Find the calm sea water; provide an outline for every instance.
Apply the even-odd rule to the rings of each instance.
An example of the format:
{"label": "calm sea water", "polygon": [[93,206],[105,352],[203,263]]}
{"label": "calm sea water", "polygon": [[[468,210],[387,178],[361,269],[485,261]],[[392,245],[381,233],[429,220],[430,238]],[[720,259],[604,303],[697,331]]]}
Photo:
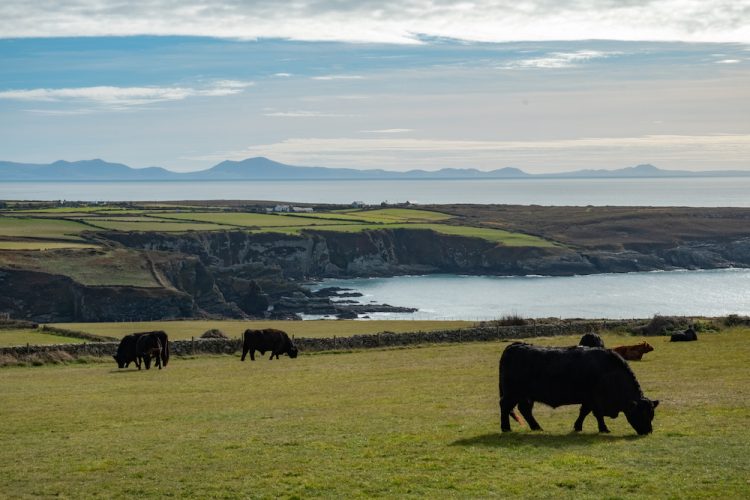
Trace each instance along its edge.
{"label": "calm sea water", "polygon": [[750,315],[750,269],[728,269],[724,270],[606,274],[566,277],[503,277],[438,275],[339,280],[326,280],[313,287],[335,286],[351,288],[364,294],[361,298],[350,299],[364,303],[373,302],[419,308],[418,312],[411,314],[375,313],[368,315],[373,319],[439,319],[488,320],[511,314],[519,314],[525,317],[600,318],[645,318],[655,314],[719,316],[734,313]]}
{"label": "calm sea water", "polygon": [[0,182],[0,199],[15,200],[138,201],[235,199],[242,200],[267,200],[309,203],[350,203],[354,200],[376,205],[384,201],[444,204],[453,203],[567,205],[674,206],[714,207],[719,206],[750,207],[750,177],[732,178],[626,179],[556,179],[369,181],[229,181],[197,182],[183,181],[127,182]]}

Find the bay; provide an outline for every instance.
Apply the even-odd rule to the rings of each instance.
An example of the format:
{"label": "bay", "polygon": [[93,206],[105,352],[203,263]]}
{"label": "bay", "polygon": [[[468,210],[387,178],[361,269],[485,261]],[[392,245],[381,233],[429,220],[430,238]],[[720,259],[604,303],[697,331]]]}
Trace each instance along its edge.
{"label": "bay", "polygon": [[720,270],[604,274],[563,277],[534,276],[510,277],[447,275],[404,276],[385,278],[345,279],[329,279],[314,285],[313,289],[332,286],[350,288],[365,295],[354,299],[362,303],[372,302],[419,308],[417,313],[372,313],[367,316],[374,319],[473,320],[490,320],[513,314],[529,318],[555,317],[564,318],[609,318],[613,319],[646,318],[657,314],[719,316],[735,313],[750,316],[750,269],[724,269]]}
{"label": "bay", "polygon": [[472,180],[385,180],[245,181],[60,182],[0,182],[0,199],[13,200],[136,201],[221,200],[253,200],[347,204],[357,200],[370,204],[410,202],[421,204],[475,203],[480,204],[508,204],[560,206],[572,205],[579,206],[641,206],[750,207],[750,177],[722,178],[703,178],[636,179],[626,178],[610,179],[494,179]]}

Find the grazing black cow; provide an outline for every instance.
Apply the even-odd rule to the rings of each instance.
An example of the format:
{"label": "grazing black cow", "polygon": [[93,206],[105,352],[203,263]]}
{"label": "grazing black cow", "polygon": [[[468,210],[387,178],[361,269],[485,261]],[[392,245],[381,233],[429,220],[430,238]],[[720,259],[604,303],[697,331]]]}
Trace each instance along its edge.
{"label": "grazing black cow", "polygon": [[270,360],[274,358],[279,359],[279,354],[286,354],[291,358],[296,358],[299,352],[289,337],[285,332],[275,329],[269,329],[257,330],[247,329],[243,335],[243,349],[241,361],[244,361],[248,352],[250,352],[250,359],[255,361],[255,350],[259,351],[263,356],[267,350],[271,352]]}
{"label": "grazing black cow", "polygon": [[169,348],[168,335],[163,331],[152,331],[150,332],[143,332],[135,333],[124,336],[119,345],[116,353],[113,357],[117,363],[119,368],[127,368],[131,362],[134,362],[139,370],[141,367],[140,359],[137,355],[136,349],[138,340],[141,336],[148,335],[153,335],[157,336],[161,344],[161,349],[160,356],[161,366],[166,367],[169,360]]}
{"label": "grazing black cow", "polygon": [[130,334],[123,337],[117,349],[116,353],[113,357],[117,363],[119,368],[127,368],[131,362],[135,362],[140,370],[140,363],[136,355],[136,350],[137,336]]}
{"label": "grazing black cow", "polygon": [[604,348],[605,346],[603,341],[601,337],[597,334],[593,332],[590,332],[583,335],[580,340],[578,345],[582,346],[593,347],[599,347]]}
{"label": "grazing black cow", "polygon": [[688,329],[682,332],[675,333],[671,335],[670,340],[671,342],[688,341],[697,341],[698,339],[697,335],[695,331],[691,325]]}
{"label": "grazing black cow", "polygon": [[[145,369],[149,371],[152,357],[156,361],[156,365],[160,370],[162,367],[162,357],[163,345],[158,334],[155,332],[145,333],[137,337],[136,348],[136,357],[145,365]],[[140,366],[138,363],[138,367],[140,370]]]}
{"label": "grazing black cow", "polygon": [[604,415],[615,419],[621,411],[638,434],[643,435],[652,432],[652,422],[659,400],[651,401],[644,396],[634,374],[625,360],[615,353],[604,348],[572,347],[545,347],[516,342],[507,347],[501,356],[499,376],[501,428],[503,432],[510,431],[510,416],[516,417],[513,411],[516,404],[532,430],[542,430],[532,414],[533,402],[541,402],[555,408],[562,405],[581,404],[579,416],[574,425],[574,430],[580,431],[585,417],[593,410],[600,432],[609,432],[604,421]]}

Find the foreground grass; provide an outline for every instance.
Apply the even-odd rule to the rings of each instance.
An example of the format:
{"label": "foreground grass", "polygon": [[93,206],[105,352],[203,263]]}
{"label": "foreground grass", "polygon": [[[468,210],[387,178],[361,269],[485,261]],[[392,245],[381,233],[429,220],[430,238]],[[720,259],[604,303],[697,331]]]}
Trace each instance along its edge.
{"label": "foreground grass", "polygon": [[172,340],[196,338],[208,330],[216,327],[231,337],[239,337],[248,328],[255,329],[276,328],[298,337],[340,337],[361,334],[372,334],[385,331],[400,332],[430,331],[455,328],[468,327],[475,323],[468,321],[402,321],[380,320],[361,321],[349,320],[275,321],[210,320],[187,320],[183,321],[160,321],[105,323],[59,323],[51,326],[117,338],[130,333],[146,331],[164,330]]}
{"label": "foreground grass", "polygon": [[54,219],[19,218],[3,216],[0,216],[0,235],[7,238],[22,237],[45,238],[63,240],[80,240],[79,232],[90,230],[91,228],[78,222],[66,220]]}
{"label": "foreground grass", "polygon": [[38,241],[26,240],[24,241],[0,241],[0,250],[42,250],[59,249],[63,248],[68,249],[78,249],[99,248],[97,245],[84,243],[48,241]]}
{"label": "foreground grass", "polygon": [[[570,434],[576,407],[534,409],[545,431],[537,434],[515,425],[513,434],[499,435],[497,408],[497,361],[505,343],[483,343],[336,354],[302,355],[295,360],[240,362],[236,356],[175,359],[165,371],[114,370],[112,364],[0,369],[0,491],[5,496],[122,497],[126,496],[303,498],[308,497],[561,497],[565,498],[666,497],[740,498],[749,496],[748,470],[750,451],[750,367],[750,331],[735,331],[703,336],[698,343],[672,344],[653,338],[656,350],[633,366],[647,395],[661,400],[653,436],[637,437],[623,417],[609,421],[612,435],[596,435],[594,419],[587,421],[582,435]],[[572,344],[578,339],[571,337],[536,343]],[[608,345],[624,340],[606,335]]]}
{"label": "foreground grass", "polygon": [[45,345],[75,343],[81,343],[84,341],[80,339],[48,334],[36,329],[0,329],[0,347],[32,345]]}

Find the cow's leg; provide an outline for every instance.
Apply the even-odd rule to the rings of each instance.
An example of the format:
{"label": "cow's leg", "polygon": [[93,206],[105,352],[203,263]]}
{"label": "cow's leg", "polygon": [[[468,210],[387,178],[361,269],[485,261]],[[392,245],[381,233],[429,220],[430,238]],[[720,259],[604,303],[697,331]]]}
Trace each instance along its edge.
{"label": "cow's leg", "polygon": [[254,350],[250,350],[250,355],[251,361],[254,361],[255,359],[255,350],[253,349]]}
{"label": "cow's leg", "polygon": [[510,414],[515,406],[516,402],[505,396],[501,396],[499,404],[500,410],[500,414],[501,428],[502,432],[507,432],[511,431],[510,422]]}
{"label": "cow's leg", "polygon": [[610,433],[610,430],[608,429],[604,420],[604,415],[599,412],[595,410],[594,415],[597,421],[598,427],[598,431],[601,433]]}
{"label": "cow's leg", "polygon": [[591,408],[583,403],[580,408],[578,417],[574,424],[574,432],[582,432],[582,427],[584,420],[588,415],[591,411]]}
{"label": "cow's leg", "polygon": [[532,411],[534,402],[530,400],[523,400],[518,402],[518,407],[520,412],[529,425],[531,430],[543,430],[533,416]]}
{"label": "cow's leg", "polygon": [[136,357],[135,359],[135,363],[139,371],[140,369],[141,371],[141,361],[140,357]]}
{"label": "cow's leg", "polygon": [[244,361],[248,352],[248,349],[243,345],[241,360],[242,361]]}
{"label": "cow's leg", "polygon": [[160,371],[162,369],[162,365],[160,355],[160,353],[157,353],[155,357],[156,361],[156,365]]}

